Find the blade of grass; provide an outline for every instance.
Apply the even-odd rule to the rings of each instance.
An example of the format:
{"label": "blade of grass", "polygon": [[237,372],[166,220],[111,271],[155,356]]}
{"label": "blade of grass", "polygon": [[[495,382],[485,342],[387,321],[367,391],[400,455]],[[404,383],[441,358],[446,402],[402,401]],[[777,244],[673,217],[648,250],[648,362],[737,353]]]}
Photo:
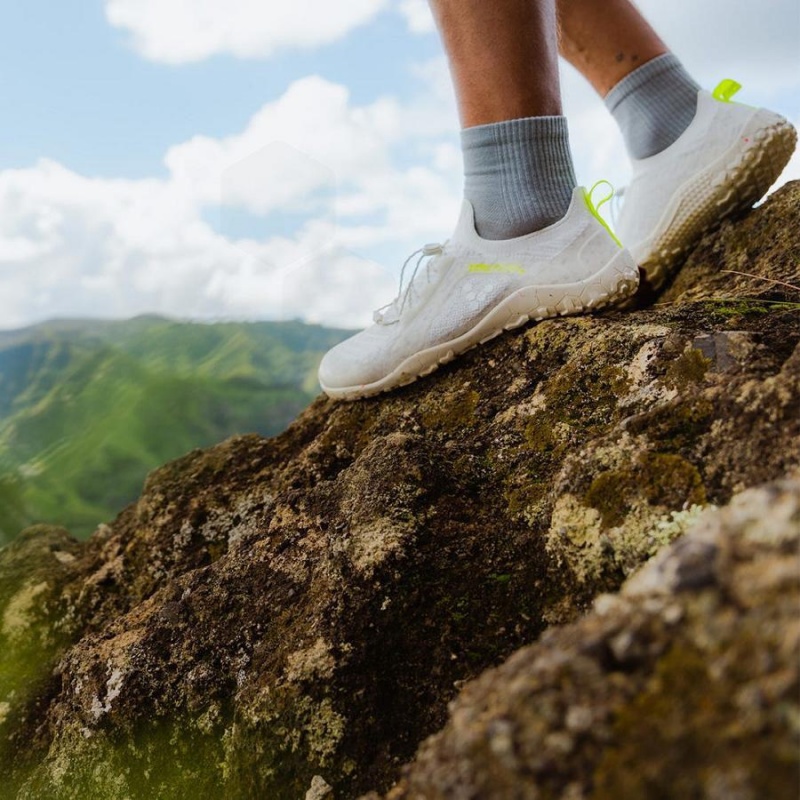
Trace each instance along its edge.
{"label": "blade of grass", "polygon": [[784,286],[800,293],[800,286],[799,286],[780,280],[757,275],[750,273],[734,270],[725,269],[720,272],[731,274],[735,274],[740,276],[752,278]]}

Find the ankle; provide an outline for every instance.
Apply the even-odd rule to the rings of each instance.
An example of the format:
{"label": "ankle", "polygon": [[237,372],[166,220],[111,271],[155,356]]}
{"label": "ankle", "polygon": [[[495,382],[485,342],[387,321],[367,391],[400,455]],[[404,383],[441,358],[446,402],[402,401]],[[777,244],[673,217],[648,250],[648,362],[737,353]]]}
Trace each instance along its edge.
{"label": "ankle", "polygon": [[631,72],[614,87],[605,98],[605,103],[617,122],[623,135],[628,153],[633,159],[643,159],[661,152],[676,141],[691,123],[696,113],[699,86],[673,54],[667,53],[651,60]]}
{"label": "ankle", "polygon": [[475,209],[476,229],[480,236],[487,239],[507,239],[522,236],[548,226],[564,216],[569,207],[576,182],[569,143],[566,119],[562,116],[522,118],[464,129],[462,133],[465,173],[465,196]]}

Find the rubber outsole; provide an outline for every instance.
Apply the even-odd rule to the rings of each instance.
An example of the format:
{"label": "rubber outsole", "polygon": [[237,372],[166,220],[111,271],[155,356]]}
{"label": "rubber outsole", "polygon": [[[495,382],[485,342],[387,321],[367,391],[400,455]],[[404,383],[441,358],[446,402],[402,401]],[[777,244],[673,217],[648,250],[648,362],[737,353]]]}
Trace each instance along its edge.
{"label": "rubber outsole", "polygon": [[680,188],[681,196],[676,208],[668,210],[653,241],[644,248],[640,245],[631,248],[652,290],[659,290],[675,271],[689,251],[704,235],[730,216],[747,209],[763,197],[780,175],[793,154],[797,140],[797,132],[787,120],[780,120],[742,136],[743,147],[739,144],[686,184]]}
{"label": "rubber outsole", "polygon": [[370,384],[346,387],[329,387],[322,384],[323,391],[333,399],[356,400],[381,394],[412,383],[473,348],[489,341],[503,333],[520,327],[531,321],[539,322],[545,319],[597,311],[619,303],[633,295],[638,288],[639,271],[629,252],[621,249],[618,254],[596,274],[578,283],[560,285],[523,287],[503,300],[469,331],[454,339],[426,349],[406,358],[396,369],[380,380]]}

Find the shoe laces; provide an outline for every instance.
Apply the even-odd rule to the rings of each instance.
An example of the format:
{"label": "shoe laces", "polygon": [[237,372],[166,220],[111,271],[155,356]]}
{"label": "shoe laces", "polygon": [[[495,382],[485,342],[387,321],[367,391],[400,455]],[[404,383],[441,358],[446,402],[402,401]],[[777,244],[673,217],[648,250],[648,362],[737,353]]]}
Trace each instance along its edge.
{"label": "shoe laces", "polygon": [[[589,190],[584,190],[584,195],[587,206],[590,212],[596,219],[607,231],[616,243],[621,247],[623,246],[619,239],[612,228],[600,213],[600,208],[614,198],[616,193],[611,183],[605,179],[601,179],[594,184]],[[602,186],[608,187],[607,194],[596,203],[594,202],[593,197],[597,189]],[[616,224],[614,215],[612,212],[612,221]]]}
{"label": "shoe laces", "polygon": [[[392,301],[373,312],[373,321],[380,325],[389,325],[398,323],[404,310],[412,304],[415,298],[421,295],[422,291],[417,278],[422,262],[427,259],[424,271],[426,286],[430,283],[433,277],[431,270],[432,265],[438,256],[442,255],[446,244],[430,243],[415,251],[406,259],[401,270],[400,281],[400,287],[397,295]],[[407,285],[405,283],[405,275],[410,262],[418,256],[417,260]]]}

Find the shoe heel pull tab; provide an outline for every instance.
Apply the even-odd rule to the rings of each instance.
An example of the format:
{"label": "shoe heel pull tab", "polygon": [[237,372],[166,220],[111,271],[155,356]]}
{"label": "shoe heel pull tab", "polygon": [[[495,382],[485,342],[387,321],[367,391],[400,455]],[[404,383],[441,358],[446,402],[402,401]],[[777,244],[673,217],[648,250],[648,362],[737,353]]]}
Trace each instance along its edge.
{"label": "shoe heel pull tab", "polygon": [[[588,210],[608,232],[620,248],[623,247],[622,243],[613,231],[607,222],[598,211],[603,205],[611,200],[614,195],[614,189],[611,183],[605,179],[601,179],[594,184],[588,191],[584,189],[584,197]],[[608,188],[608,194],[602,198],[595,204],[592,198],[596,189],[604,183]]]}
{"label": "shoe heel pull tab", "polygon": [[724,79],[718,83],[711,95],[718,101],[728,103],[732,102],[732,98],[739,92],[743,85],[732,79]]}

